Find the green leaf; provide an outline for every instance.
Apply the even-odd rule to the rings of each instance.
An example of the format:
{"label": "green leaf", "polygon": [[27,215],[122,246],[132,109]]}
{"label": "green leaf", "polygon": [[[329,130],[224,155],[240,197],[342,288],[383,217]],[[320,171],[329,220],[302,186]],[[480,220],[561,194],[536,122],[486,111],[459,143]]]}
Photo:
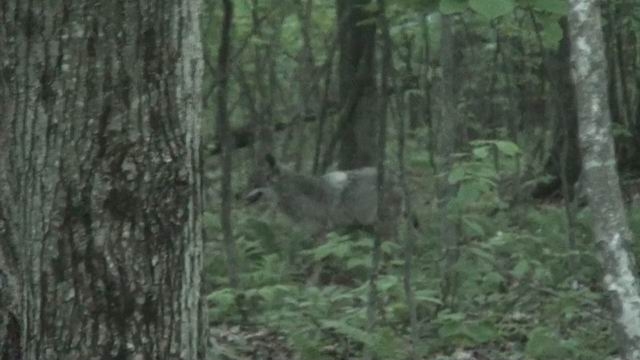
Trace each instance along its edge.
{"label": "green leaf", "polygon": [[269,40],[261,37],[256,34],[253,34],[250,38],[250,40],[251,44],[256,45],[266,45],[270,44]]}
{"label": "green leaf", "polygon": [[408,160],[411,165],[420,168],[428,168],[431,166],[431,162],[430,155],[428,152],[424,151],[416,151],[418,152],[408,154]]}
{"label": "green leaf", "polygon": [[391,275],[387,275],[382,277],[378,280],[377,285],[381,292],[385,292],[400,283],[398,277]]}
{"label": "green leaf", "polygon": [[212,292],[207,295],[207,300],[215,303],[219,306],[227,306],[233,303],[235,298],[235,291],[230,288],[223,288],[223,289]]}
{"label": "green leaf", "polygon": [[469,252],[479,257],[480,258],[484,259],[490,263],[494,263],[495,261],[495,257],[490,253],[484,250],[477,247],[471,247],[470,249],[469,247]]}
{"label": "green leaf", "polygon": [[435,291],[427,289],[422,289],[424,290],[417,290],[415,293],[415,298],[417,302],[424,302],[431,303],[439,305],[442,305],[442,301],[438,298],[438,293]]}
{"label": "green leaf", "polygon": [[563,32],[561,27],[556,16],[551,17],[544,17],[542,22],[543,28],[542,39],[545,47],[549,48],[553,48],[557,47],[559,42],[563,36]]}
{"label": "green leaf", "polygon": [[500,274],[497,272],[493,271],[486,274],[483,279],[486,283],[494,286],[498,286],[504,283],[506,279]]}
{"label": "green leaf", "polygon": [[473,219],[465,216],[462,220],[465,227],[466,232],[467,232],[471,235],[475,236],[484,237],[485,233],[483,227],[477,222]]}
{"label": "green leaf", "polygon": [[263,299],[269,303],[271,303],[280,298],[291,292],[296,289],[292,286],[278,284],[280,285],[273,285],[265,286],[257,290],[257,294],[263,298]]}
{"label": "green leaf", "polygon": [[467,336],[471,339],[477,344],[485,343],[493,340],[498,338],[498,332],[496,328],[491,324],[487,322],[471,322],[467,324],[465,332]]}
{"label": "green leaf", "polygon": [[467,1],[463,0],[441,0],[439,8],[441,13],[444,15],[449,15],[465,11],[467,7]]}
{"label": "green leaf", "polygon": [[490,20],[494,19],[501,16],[511,13],[515,7],[514,0],[469,0],[469,7],[478,13]]}
{"label": "green leaf", "polygon": [[568,12],[568,2],[564,0],[533,0],[532,3],[533,7],[538,10],[550,12],[550,13],[560,15],[566,15]]}
{"label": "green leaf", "polygon": [[377,22],[377,17],[373,16],[368,18],[367,18],[356,23],[356,26],[366,26],[375,25]]}
{"label": "green leaf", "polygon": [[365,331],[350,325],[343,321],[331,320],[321,320],[321,323],[324,328],[329,328],[334,330],[338,333],[346,336],[351,339],[355,340],[364,344],[372,348],[375,344],[374,337],[369,334]]}
{"label": "green leaf", "polygon": [[327,241],[327,242],[310,251],[316,261],[326,258],[330,256],[334,256],[338,258],[342,258],[346,256],[351,250],[351,245],[347,242],[331,241]]}
{"label": "green leaf", "polygon": [[456,201],[458,201],[462,204],[471,204],[477,201],[484,189],[480,185],[477,181],[474,183],[466,183],[462,184],[456,196]]}
{"label": "green leaf", "polygon": [[480,146],[482,147],[477,147],[473,149],[473,153],[476,158],[480,159],[484,159],[488,156],[489,152],[488,150],[489,150],[487,146]]}
{"label": "green leaf", "polygon": [[530,332],[528,336],[528,341],[525,350],[526,354],[535,359],[566,359],[569,354],[567,350],[563,345],[560,338],[557,333],[551,329],[544,327],[537,327]]}
{"label": "green leaf", "polygon": [[452,322],[447,322],[441,325],[438,329],[438,333],[439,337],[446,339],[454,338],[459,336],[464,333],[465,327],[464,323],[451,321]]}
{"label": "green leaf", "polygon": [[363,10],[370,13],[374,13],[378,11],[379,7],[377,2],[373,1],[372,0],[369,4],[363,5],[361,6]]}
{"label": "green leaf", "polygon": [[451,321],[456,322],[460,322],[466,319],[466,314],[459,312],[453,312],[455,313],[448,312],[444,312],[440,314],[439,313],[437,318],[439,322],[441,319],[443,323]]}
{"label": "green leaf", "polygon": [[495,183],[489,179],[495,179],[498,175],[494,167],[492,166],[482,166],[484,167],[477,168],[474,175],[477,177],[479,182],[482,181],[490,188],[496,185],[495,184]]}
{"label": "green leaf", "polygon": [[552,277],[551,271],[548,269],[541,267],[536,267],[533,276],[536,281],[543,283],[547,283],[551,281]]}
{"label": "green leaf", "polygon": [[529,261],[525,259],[521,259],[516,265],[512,271],[512,273],[516,278],[520,279],[524,277],[529,271],[530,269],[530,265]]}
{"label": "green leaf", "polygon": [[520,148],[514,143],[510,141],[500,141],[500,140],[495,142],[495,144],[498,150],[503,154],[507,156],[513,156],[519,153],[520,153]]}
{"label": "green leaf", "polygon": [[381,251],[385,254],[392,254],[397,252],[401,250],[401,246],[397,243],[392,241],[383,241],[381,245]]}
{"label": "green leaf", "polygon": [[452,170],[449,175],[448,180],[449,184],[456,184],[465,178],[465,171],[464,167],[459,166],[452,169]]}
{"label": "green leaf", "polygon": [[346,265],[346,269],[350,270],[361,267],[367,269],[370,265],[371,260],[367,257],[355,257],[347,260]]}

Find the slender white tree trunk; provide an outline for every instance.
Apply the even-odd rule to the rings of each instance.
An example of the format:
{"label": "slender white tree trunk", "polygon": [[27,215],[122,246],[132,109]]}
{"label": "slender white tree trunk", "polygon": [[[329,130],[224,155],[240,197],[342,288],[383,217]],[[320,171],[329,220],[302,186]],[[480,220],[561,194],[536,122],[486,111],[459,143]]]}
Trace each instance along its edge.
{"label": "slender white tree trunk", "polygon": [[604,262],[604,285],[610,296],[616,331],[620,346],[621,353],[625,359],[634,360],[640,359],[640,291],[633,253],[629,251],[629,244],[633,238],[627,223],[616,166],[607,91],[607,70],[599,1],[589,0],[570,0],[569,26],[571,31],[573,74],[576,87],[579,124],[579,135],[583,158],[583,169],[587,194],[593,216],[593,227],[595,239],[600,245]]}

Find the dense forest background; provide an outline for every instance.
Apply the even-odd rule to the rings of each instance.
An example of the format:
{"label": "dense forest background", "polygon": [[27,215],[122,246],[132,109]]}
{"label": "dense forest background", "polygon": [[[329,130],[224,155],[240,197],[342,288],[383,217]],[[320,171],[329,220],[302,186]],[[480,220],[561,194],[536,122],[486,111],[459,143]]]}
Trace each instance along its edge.
{"label": "dense forest background", "polygon": [[[380,359],[431,358],[488,359],[604,359],[615,352],[607,296],[603,290],[601,257],[591,231],[592,213],[587,206],[581,169],[576,91],[572,77],[571,39],[567,22],[568,2],[556,0],[443,0],[439,1],[297,0],[209,1],[202,22],[205,57],[205,105],[206,285],[217,352],[231,358],[349,359],[373,353]],[[296,172],[310,175],[369,166],[400,174],[411,210],[420,226],[401,225],[399,238],[378,240],[367,232],[330,232],[323,243],[313,243],[310,234],[266,204],[247,206],[242,196],[268,179],[267,152]],[[631,228],[636,235],[640,230],[638,170],[640,165],[640,3],[630,0],[601,2],[608,96],[617,165]]]}
{"label": "dense forest background", "polygon": [[160,359],[165,360],[244,359],[411,359],[640,359],[640,284],[635,260],[640,253],[640,7],[638,0],[78,0],[38,1],[4,0],[0,2],[0,360]]}

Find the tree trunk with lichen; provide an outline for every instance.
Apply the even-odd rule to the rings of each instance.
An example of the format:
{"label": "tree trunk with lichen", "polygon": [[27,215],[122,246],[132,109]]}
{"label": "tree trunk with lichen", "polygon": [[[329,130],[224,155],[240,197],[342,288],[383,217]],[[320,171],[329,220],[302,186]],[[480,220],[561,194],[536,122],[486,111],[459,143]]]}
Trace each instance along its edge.
{"label": "tree trunk with lichen", "polygon": [[576,86],[576,94],[579,124],[579,136],[583,159],[583,168],[586,192],[593,216],[593,228],[596,241],[600,244],[604,267],[604,286],[608,292],[614,314],[613,318],[622,357],[628,360],[640,360],[640,290],[634,256],[629,247],[633,237],[627,222],[617,171],[607,93],[607,68],[602,30],[599,2],[590,0],[570,0],[569,23],[572,47],[573,75]]}
{"label": "tree trunk with lichen", "polygon": [[199,29],[200,1],[178,0],[161,2],[88,0],[50,2],[9,0],[0,4],[0,185],[0,295],[16,294],[0,304],[0,345],[6,358],[33,359],[203,359],[205,350],[203,304],[200,294],[202,257],[200,155],[200,129],[202,58]]}

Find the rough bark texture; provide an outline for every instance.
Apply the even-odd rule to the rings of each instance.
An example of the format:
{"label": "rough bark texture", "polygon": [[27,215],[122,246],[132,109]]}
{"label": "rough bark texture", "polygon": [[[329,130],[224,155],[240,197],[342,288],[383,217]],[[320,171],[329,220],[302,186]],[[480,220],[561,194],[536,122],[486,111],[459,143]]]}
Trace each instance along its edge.
{"label": "rough bark texture", "polygon": [[200,0],[150,1],[99,0],[31,1],[9,0],[0,2],[0,176],[0,240],[2,248],[2,272],[14,274],[17,298],[7,310],[18,320],[14,327],[19,331],[19,346],[9,335],[0,340],[5,352],[10,345],[24,359],[202,359],[204,353],[202,303],[200,295],[202,261],[200,154],[200,130],[202,59],[199,28]]}
{"label": "rough bark texture", "polygon": [[573,76],[576,83],[579,124],[579,135],[582,152],[586,191],[593,215],[593,227],[596,240],[601,246],[605,269],[604,286],[609,291],[621,353],[625,359],[640,359],[640,292],[633,255],[629,250],[629,245],[632,238],[626,219],[616,166],[607,93],[606,59],[605,57],[599,3],[591,0],[570,0],[569,23],[572,41],[572,57],[574,64]]}

